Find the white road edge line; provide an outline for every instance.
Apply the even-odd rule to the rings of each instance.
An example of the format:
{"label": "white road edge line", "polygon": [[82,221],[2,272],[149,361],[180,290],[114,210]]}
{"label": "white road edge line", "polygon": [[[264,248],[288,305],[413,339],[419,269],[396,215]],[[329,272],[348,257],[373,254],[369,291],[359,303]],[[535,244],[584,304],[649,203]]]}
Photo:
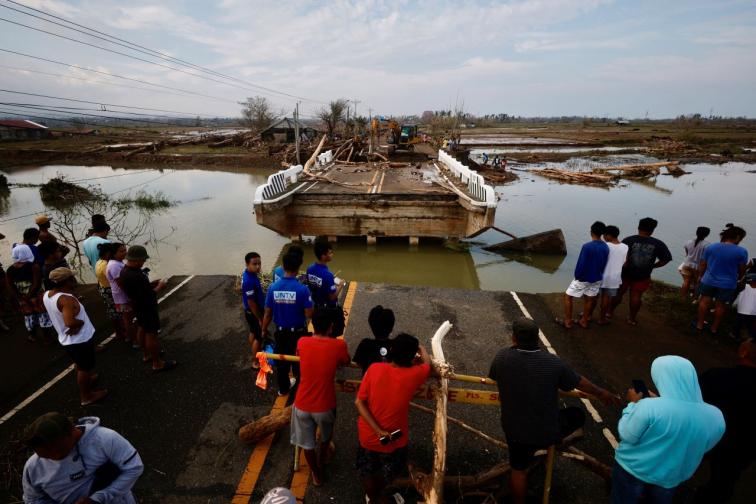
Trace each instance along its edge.
{"label": "white road edge line", "polygon": [[[25,399],[15,407],[13,408],[0,418],[0,425],[6,422],[16,414],[32,402],[74,370],[74,365],[71,365],[64,370]],[[158,304],[174,293],[192,279],[196,275],[191,275],[176,286],[158,300]],[[102,341],[101,345],[105,345],[111,342],[115,337],[115,332]]]}
{"label": "white road edge line", "polygon": [[[581,398],[581,400],[593,419],[598,424],[602,424],[603,420],[599,413],[592,404],[588,398]],[[525,317],[533,321],[533,318],[515,291],[510,291],[510,293]],[[612,447],[612,448],[616,450],[618,443],[614,435],[609,428],[604,427],[602,431],[604,436]],[[539,337],[542,343],[549,352],[554,355],[558,354],[546,337],[542,330],[539,329]]]}

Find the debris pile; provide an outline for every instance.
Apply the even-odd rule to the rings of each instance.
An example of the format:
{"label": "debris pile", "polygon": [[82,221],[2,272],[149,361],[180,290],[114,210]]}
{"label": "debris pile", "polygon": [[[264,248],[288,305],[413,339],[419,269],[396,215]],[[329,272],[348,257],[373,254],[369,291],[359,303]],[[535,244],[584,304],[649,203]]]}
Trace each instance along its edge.
{"label": "debris pile", "polygon": [[631,164],[612,166],[587,166],[591,171],[583,170],[552,168],[545,168],[537,170],[531,170],[532,172],[545,177],[569,183],[607,187],[614,185],[621,179],[642,180],[659,176],[662,167],[666,167],[668,174],[675,176],[687,174],[679,165],[678,161]]}

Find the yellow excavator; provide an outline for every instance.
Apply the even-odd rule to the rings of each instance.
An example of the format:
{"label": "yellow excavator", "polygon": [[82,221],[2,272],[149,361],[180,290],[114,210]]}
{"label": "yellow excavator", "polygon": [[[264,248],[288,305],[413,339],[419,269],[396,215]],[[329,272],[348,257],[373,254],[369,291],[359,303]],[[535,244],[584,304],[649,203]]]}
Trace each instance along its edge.
{"label": "yellow excavator", "polygon": [[410,151],[414,150],[414,145],[421,142],[421,141],[418,135],[418,126],[409,124],[400,124],[396,121],[390,118],[387,125],[388,127],[388,138],[387,142],[389,145],[388,152],[391,153],[397,150],[406,150]]}

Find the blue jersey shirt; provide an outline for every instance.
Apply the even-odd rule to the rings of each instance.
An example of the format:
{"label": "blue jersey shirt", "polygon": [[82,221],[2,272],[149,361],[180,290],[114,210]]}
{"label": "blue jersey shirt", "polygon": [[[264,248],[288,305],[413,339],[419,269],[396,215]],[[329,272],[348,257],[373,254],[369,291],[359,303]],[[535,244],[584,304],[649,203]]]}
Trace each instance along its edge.
{"label": "blue jersey shirt", "polygon": [[330,296],[338,290],[334,281],[334,276],[325,264],[320,264],[316,262],[307,268],[307,282],[312,293],[313,300],[316,305],[328,305],[333,306],[337,304],[336,300],[331,300]]}
{"label": "blue jersey shirt", "polygon": [[275,282],[283,278],[284,278],[285,274],[283,267],[279,265],[279,266],[275,267],[272,272],[273,282]]}
{"label": "blue jersey shirt", "polygon": [[285,277],[272,284],[268,290],[265,304],[265,308],[269,308],[272,310],[273,320],[276,325],[281,328],[305,328],[306,324],[305,309],[313,307],[313,301],[308,288],[293,277]]}
{"label": "blue jersey shirt", "polygon": [[609,255],[609,248],[607,244],[600,240],[592,240],[583,245],[575,268],[574,278],[578,281],[592,283],[601,281],[603,277],[603,272],[606,266]]}
{"label": "blue jersey shirt", "polygon": [[714,243],[707,246],[704,250],[703,255],[703,259],[707,264],[706,270],[701,281],[704,284],[723,289],[736,289],[740,266],[748,263],[748,251],[744,248],[738,245],[731,243]]}
{"label": "blue jersey shirt", "polygon": [[265,299],[260,281],[257,275],[252,273],[245,269],[242,275],[242,282],[241,286],[242,294],[242,304],[245,311],[251,311],[248,304],[248,299],[252,299],[257,305],[261,311],[264,310],[265,304]]}

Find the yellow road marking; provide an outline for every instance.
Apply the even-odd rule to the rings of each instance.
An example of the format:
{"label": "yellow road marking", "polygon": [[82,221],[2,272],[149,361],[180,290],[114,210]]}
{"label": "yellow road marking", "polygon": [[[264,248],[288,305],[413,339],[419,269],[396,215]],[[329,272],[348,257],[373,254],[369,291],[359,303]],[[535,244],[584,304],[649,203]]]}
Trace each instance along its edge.
{"label": "yellow road marking", "polygon": [[382,174],[376,193],[380,193],[382,189],[383,184],[386,172],[385,173],[385,169],[382,173]]}
{"label": "yellow road marking", "polygon": [[[309,466],[306,462],[303,452],[299,458],[299,470],[293,473],[290,489],[298,502],[303,502],[308,486],[311,471]],[[350,312],[357,290],[357,282],[350,282],[343,302],[345,333],[348,326]],[[343,335],[338,338],[343,339]],[[298,447],[294,449],[300,449]]]}
{"label": "yellow road marking", "polygon": [[368,193],[374,192],[375,188],[374,185],[377,177],[379,173],[379,170],[375,170],[373,177],[367,190],[367,194]]}

